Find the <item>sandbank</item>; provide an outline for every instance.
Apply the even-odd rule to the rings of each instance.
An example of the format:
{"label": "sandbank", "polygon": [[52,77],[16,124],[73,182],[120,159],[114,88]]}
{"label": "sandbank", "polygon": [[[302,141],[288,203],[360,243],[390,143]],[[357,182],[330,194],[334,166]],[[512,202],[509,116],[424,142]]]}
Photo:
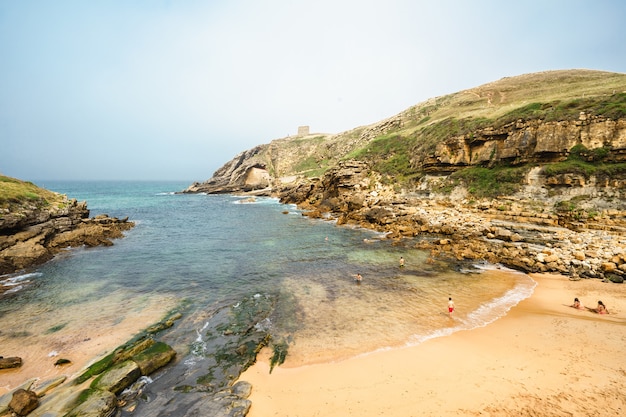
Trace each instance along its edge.
{"label": "sandbank", "polygon": [[[538,284],[532,296],[511,309],[507,315],[487,326],[426,341],[416,346],[377,352],[338,362],[296,367],[290,367],[288,362],[269,373],[269,352],[263,351],[256,363],[239,378],[253,384],[249,417],[364,416],[408,417],[413,416],[504,416],[539,415],[544,416],[623,415],[626,411],[624,346],[626,341],[626,285],[592,280],[570,281],[566,276],[534,273],[532,277]],[[593,307],[602,299],[611,314],[601,315],[569,307],[575,297],[579,297],[585,306]]]}

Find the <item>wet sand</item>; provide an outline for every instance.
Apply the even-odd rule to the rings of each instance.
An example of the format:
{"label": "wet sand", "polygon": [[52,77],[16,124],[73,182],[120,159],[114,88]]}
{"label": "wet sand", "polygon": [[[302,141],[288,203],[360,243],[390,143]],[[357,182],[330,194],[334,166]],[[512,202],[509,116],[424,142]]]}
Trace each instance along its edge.
{"label": "wet sand", "polygon": [[[35,306],[26,306],[12,317],[2,318],[13,323],[4,324],[0,336],[1,355],[5,357],[22,357],[23,365],[18,368],[0,370],[0,396],[31,379],[36,379],[35,385],[59,376],[65,376],[69,379],[80,374],[87,366],[108,354],[151,325],[160,321],[174,305],[174,300],[159,298],[134,299],[123,307],[119,306],[119,296],[112,296],[110,300],[106,298],[66,308],[65,317],[75,317],[70,322],[58,331],[50,332],[50,328],[58,322],[53,313],[37,312]],[[55,362],[60,358],[71,360],[70,364],[55,366]]]}
{"label": "wet sand", "polygon": [[[623,358],[623,350],[626,345],[626,285],[590,280],[571,281],[564,275],[531,275],[538,284],[532,296],[521,302],[504,317],[487,326],[427,341],[416,346],[378,352],[337,362],[297,367],[279,366],[269,373],[269,352],[263,351],[256,363],[239,378],[253,384],[252,405],[248,417],[363,416],[510,416],[531,415],[554,416],[589,415],[622,415],[626,409],[626,397],[622,394],[626,379],[626,363]],[[575,297],[579,297],[585,306],[595,307],[598,300],[605,302],[610,314],[602,315],[569,307]]]}

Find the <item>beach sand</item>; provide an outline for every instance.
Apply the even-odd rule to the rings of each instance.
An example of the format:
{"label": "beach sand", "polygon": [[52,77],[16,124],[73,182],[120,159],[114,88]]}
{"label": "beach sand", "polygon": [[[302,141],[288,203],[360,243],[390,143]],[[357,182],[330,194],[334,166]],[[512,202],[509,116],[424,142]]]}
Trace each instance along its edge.
{"label": "beach sand", "polygon": [[[377,352],[338,362],[296,367],[289,367],[289,360],[269,373],[269,351],[264,350],[256,363],[239,378],[253,384],[252,405],[248,417],[363,416],[407,417],[412,416],[609,416],[626,415],[626,361],[623,356],[626,345],[626,285],[590,280],[570,281],[566,276],[541,274],[533,277],[538,284],[532,296],[511,309],[506,316],[487,326],[429,340],[416,346]],[[585,306],[593,307],[602,299],[611,314],[601,315],[568,307],[577,296]]]}

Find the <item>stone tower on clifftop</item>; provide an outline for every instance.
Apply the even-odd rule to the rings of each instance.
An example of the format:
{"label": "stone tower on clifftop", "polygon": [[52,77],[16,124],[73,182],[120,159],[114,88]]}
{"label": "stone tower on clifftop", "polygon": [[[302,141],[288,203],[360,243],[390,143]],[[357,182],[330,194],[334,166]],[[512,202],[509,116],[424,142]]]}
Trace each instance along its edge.
{"label": "stone tower on clifftop", "polygon": [[297,135],[300,136],[305,136],[309,135],[309,126],[299,126]]}

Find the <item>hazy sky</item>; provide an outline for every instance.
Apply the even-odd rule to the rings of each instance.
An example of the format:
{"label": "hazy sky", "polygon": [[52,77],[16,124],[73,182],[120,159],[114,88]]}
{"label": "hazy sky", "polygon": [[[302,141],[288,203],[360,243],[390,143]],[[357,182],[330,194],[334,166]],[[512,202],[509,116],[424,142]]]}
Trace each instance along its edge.
{"label": "hazy sky", "polygon": [[337,133],[387,118],[429,98],[452,93],[506,77],[544,70],[583,68],[626,73],[626,3],[621,0],[454,1],[282,0],[219,1],[97,0],[0,0],[0,173],[27,180],[80,179],[148,179],[205,180],[239,152],[297,132],[299,125],[309,125],[312,132]]}

